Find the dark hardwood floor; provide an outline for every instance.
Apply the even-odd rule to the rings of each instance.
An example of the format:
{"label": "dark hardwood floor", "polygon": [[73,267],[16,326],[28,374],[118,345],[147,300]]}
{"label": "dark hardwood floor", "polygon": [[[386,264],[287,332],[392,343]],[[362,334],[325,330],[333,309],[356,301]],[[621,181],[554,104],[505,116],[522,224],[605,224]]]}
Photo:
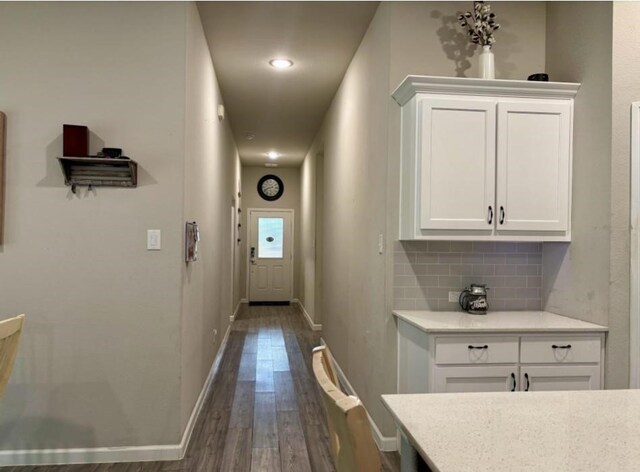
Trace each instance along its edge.
{"label": "dark hardwood floor", "polygon": [[[311,354],[313,347],[319,345],[320,333],[311,331],[296,306],[251,306],[243,305],[232,327],[220,367],[195,427],[185,458],[181,461],[0,468],[0,472],[168,472],[191,471],[246,471],[329,472],[335,470],[331,459],[325,418],[320,396],[311,369]],[[383,471],[400,471],[399,455],[395,453],[381,453]]]}

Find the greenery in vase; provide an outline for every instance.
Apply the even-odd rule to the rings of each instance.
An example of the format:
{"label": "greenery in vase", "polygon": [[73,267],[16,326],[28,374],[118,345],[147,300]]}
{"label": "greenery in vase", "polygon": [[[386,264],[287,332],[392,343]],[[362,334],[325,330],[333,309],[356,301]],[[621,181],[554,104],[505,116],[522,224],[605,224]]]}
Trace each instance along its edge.
{"label": "greenery in vase", "polygon": [[475,1],[473,12],[466,12],[458,16],[458,21],[461,26],[466,29],[472,43],[484,46],[490,46],[495,43],[494,32],[499,29],[500,25],[495,22],[495,14],[490,11],[490,5],[486,4],[482,1]]}

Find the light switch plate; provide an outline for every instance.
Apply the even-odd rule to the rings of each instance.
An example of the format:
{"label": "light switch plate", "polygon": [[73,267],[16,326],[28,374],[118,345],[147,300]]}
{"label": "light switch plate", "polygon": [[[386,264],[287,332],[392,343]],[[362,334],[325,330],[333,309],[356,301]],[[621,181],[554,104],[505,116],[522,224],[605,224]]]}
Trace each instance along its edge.
{"label": "light switch plate", "polygon": [[383,254],[384,252],[384,235],[381,233],[380,232],[378,239],[378,250],[379,254]]}
{"label": "light switch plate", "polygon": [[157,229],[148,229],[147,232],[147,250],[161,250],[161,230]]}
{"label": "light switch plate", "polygon": [[448,301],[451,302],[457,302],[459,301],[460,293],[462,292],[449,291],[448,294]]}

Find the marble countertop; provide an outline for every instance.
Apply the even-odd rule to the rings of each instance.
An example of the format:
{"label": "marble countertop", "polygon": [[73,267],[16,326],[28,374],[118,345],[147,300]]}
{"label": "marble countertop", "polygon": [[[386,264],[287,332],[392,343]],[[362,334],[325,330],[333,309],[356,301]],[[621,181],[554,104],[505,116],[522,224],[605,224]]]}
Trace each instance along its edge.
{"label": "marble countertop", "polygon": [[398,425],[408,437],[410,442],[435,472],[498,471],[559,471],[566,472],[591,471],[628,472],[640,470],[640,390],[602,390],[595,391],[468,393],[383,395],[382,400]]}
{"label": "marble countertop", "polygon": [[608,332],[607,327],[551,313],[547,312],[516,311],[490,312],[485,315],[472,315],[462,312],[443,312],[394,310],[394,315],[419,329],[428,333],[493,332]]}

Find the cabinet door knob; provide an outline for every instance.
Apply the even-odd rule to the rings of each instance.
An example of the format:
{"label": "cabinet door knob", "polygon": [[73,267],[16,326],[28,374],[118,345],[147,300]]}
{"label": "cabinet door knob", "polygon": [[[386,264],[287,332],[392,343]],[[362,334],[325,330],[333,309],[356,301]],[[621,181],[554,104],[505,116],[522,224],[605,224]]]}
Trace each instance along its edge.
{"label": "cabinet door knob", "polygon": [[512,386],[511,390],[512,392],[515,391],[517,386],[515,373],[511,373],[512,382]]}
{"label": "cabinet door knob", "polygon": [[505,211],[503,206],[500,206],[500,215],[499,224],[501,224],[501,226],[504,222],[505,216]]}
{"label": "cabinet door knob", "polygon": [[488,345],[478,346],[469,345],[468,348],[469,349],[488,349],[489,346]]}
{"label": "cabinet door knob", "polygon": [[488,209],[488,224],[492,224],[493,218],[493,211],[492,206],[489,206]]}
{"label": "cabinet door knob", "polygon": [[563,345],[554,345],[556,344],[552,345],[552,349],[571,349],[572,345],[571,344]]}
{"label": "cabinet door knob", "polygon": [[524,391],[529,391],[530,385],[530,383],[528,373],[526,373],[525,372],[524,377],[526,381],[526,386]]}

